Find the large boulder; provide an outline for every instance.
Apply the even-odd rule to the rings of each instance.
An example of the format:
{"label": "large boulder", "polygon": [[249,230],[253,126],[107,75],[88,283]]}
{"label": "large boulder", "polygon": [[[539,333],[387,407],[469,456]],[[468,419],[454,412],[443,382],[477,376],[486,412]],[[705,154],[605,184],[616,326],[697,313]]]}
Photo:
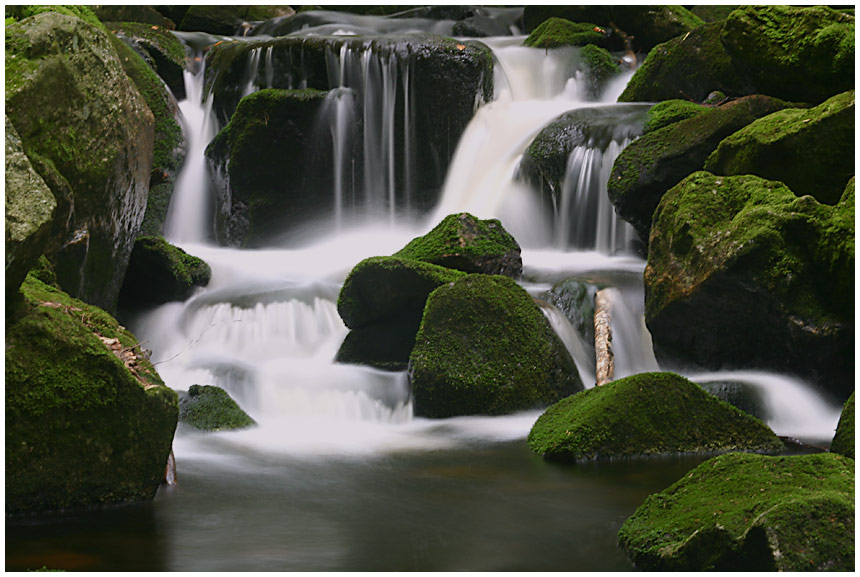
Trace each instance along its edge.
{"label": "large boulder", "polygon": [[439,224],[426,234],[415,238],[393,256],[437,265],[470,273],[496,274],[519,278],[522,274],[522,260],[518,243],[503,227],[497,219],[480,220],[467,213],[447,215]]}
{"label": "large boulder", "polygon": [[854,176],[854,128],[855,121],[854,90],[830,98],[815,108],[783,110],[757,120],[723,140],[704,165],[704,169],[715,174],[727,175],[753,174],[764,178],[783,182],[798,196],[811,195],[821,203],[832,204],[838,203],[848,181]]}
{"label": "large boulder", "polygon": [[623,150],[613,166],[608,183],[609,198],[613,203],[619,216],[631,223],[644,240],[648,238],[653,213],[664,193],[694,171],[701,170],[707,159],[723,139],[757,119],[784,108],[786,103],[766,96],[754,95],[729,102],[720,106],[707,109],[689,118],[675,122],[641,137]]}
{"label": "large boulder", "polygon": [[835,435],[832,441],[830,448],[831,452],[843,455],[855,459],[855,442],[856,444],[854,421],[855,423],[854,396],[853,392],[845,404],[838,423]]}
{"label": "large boulder", "polygon": [[45,182],[33,168],[23,149],[21,141],[7,115],[5,119],[5,202],[6,206],[5,235],[5,279],[7,297],[16,294],[27,273],[34,265],[44,250],[52,229],[54,216],[57,205],[55,198]]}
{"label": "large boulder", "polygon": [[574,362],[547,320],[527,292],[507,276],[471,274],[437,289],[429,297],[409,361],[408,375],[412,390],[415,415],[434,418],[476,414],[506,414],[547,405],[583,389]]}
{"label": "large boulder", "polygon": [[178,417],[177,394],[164,385],[133,335],[102,311],[28,276],[21,288],[26,302],[13,319],[7,317],[5,361],[6,514],[86,507],[153,498],[164,475]]}
{"label": "large boulder", "polygon": [[783,442],[759,420],[708,394],[697,385],[674,373],[643,373],[610,382],[562,400],[549,408],[535,423],[527,439],[531,449],[548,460],[569,461],[662,455],[684,453],[707,453],[737,451],[777,452],[783,448]]}
{"label": "large boulder", "polygon": [[523,46],[547,49],[562,46],[583,46],[592,44],[606,48],[611,46],[609,39],[610,35],[604,30],[592,23],[584,22],[572,22],[563,18],[550,17],[536,27],[523,42]]}
{"label": "large boulder", "polygon": [[854,463],[852,459],[828,454],[771,457],[744,453],[733,453],[709,459],[664,491],[650,496],[623,525],[619,533],[619,544],[640,571],[854,571]]}
{"label": "large boulder", "polygon": [[196,287],[207,285],[211,277],[211,270],[208,264],[199,258],[188,254],[183,250],[170,244],[163,237],[141,237],[136,240],[118,302],[122,307],[130,309],[150,306],[172,301],[185,300]]}
{"label": "large boulder", "polygon": [[78,18],[46,11],[6,27],[6,114],[20,136],[25,151],[64,209],[59,219],[65,226],[50,252],[58,267],[57,272],[63,287],[75,296],[109,310],[114,308],[132,245],[145,211],[152,158],[153,140],[153,117],[145,101],[124,72],[108,33]]}
{"label": "large boulder", "polygon": [[757,368],[796,374],[813,380],[839,398],[846,399],[854,389],[854,212],[853,179],[837,206],[822,205],[809,196],[799,198],[783,184],[753,176],[718,177],[706,172],[695,172],[665,194],[657,209],[651,229],[649,258],[644,275],[646,321],[659,359],[687,360],[711,369],[736,367]]}
{"label": "large boulder", "polygon": [[241,429],[257,424],[254,420],[240,408],[238,404],[221,388],[209,385],[192,385],[186,393],[179,393],[179,421],[200,430],[211,432],[216,431]]}

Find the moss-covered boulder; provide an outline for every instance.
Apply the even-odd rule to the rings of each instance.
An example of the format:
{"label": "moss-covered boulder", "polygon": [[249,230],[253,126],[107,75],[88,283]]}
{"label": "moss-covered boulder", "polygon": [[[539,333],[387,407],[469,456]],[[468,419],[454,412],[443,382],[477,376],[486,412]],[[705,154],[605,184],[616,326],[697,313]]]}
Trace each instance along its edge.
{"label": "moss-covered boulder", "polygon": [[243,24],[258,21],[266,20],[280,16],[292,14],[292,10],[285,6],[243,5],[192,5],[185,12],[180,23],[178,23],[177,29],[183,31],[199,31],[228,36],[242,32]]}
{"label": "moss-covered boulder", "polygon": [[848,181],[854,176],[854,157],[855,123],[854,90],[830,98],[815,108],[783,110],[759,119],[723,140],[704,165],[704,169],[715,174],[727,175],[753,174],[764,178],[783,182],[798,196],[811,195],[821,203],[832,204],[838,203]]}
{"label": "moss-covered boulder", "polygon": [[257,424],[254,420],[242,410],[226,391],[216,386],[204,385],[192,385],[187,392],[179,394],[179,421],[187,425],[205,431],[215,431],[239,429],[248,427]]}
{"label": "moss-covered boulder", "polygon": [[650,249],[644,277],[646,321],[659,359],[681,358],[709,368],[756,367],[808,377],[843,400],[854,391],[854,216],[853,179],[837,206],[822,205],[809,196],[799,198],[782,183],[751,176],[722,177],[697,171],[666,193],[658,206],[651,229]]}
{"label": "moss-covered boulder", "polygon": [[[323,166],[331,166],[331,147],[308,146],[316,132],[318,114],[326,98],[326,93],[312,89],[298,90],[265,89],[243,99],[232,118],[210,144],[206,152],[212,170],[216,175],[216,234],[222,242],[235,245],[258,246],[289,224],[301,222],[320,209],[332,210],[333,197],[322,198],[317,192],[334,188],[322,186],[326,176],[331,176],[331,170],[323,171]],[[316,166],[316,173],[304,168],[308,166]]]}
{"label": "moss-covered boulder", "polygon": [[52,231],[54,215],[57,205],[55,198],[45,182],[33,168],[23,149],[21,141],[7,115],[5,119],[5,200],[6,209],[5,224],[5,280],[7,297],[16,294],[27,273],[34,265],[42,253]]}
{"label": "moss-covered boulder", "polygon": [[436,289],[429,297],[409,361],[408,373],[416,415],[433,418],[478,414],[506,414],[547,405],[583,389],[574,362],[547,320],[527,292],[507,276],[472,274]]}
{"label": "moss-covered boulder", "polygon": [[853,392],[845,404],[833,439],[830,448],[831,452],[840,454],[855,459],[855,431],[854,424],[855,420],[854,403],[854,394]]}
{"label": "moss-covered boulder", "polygon": [[7,315],[5,361],[6,514],[85,507],[152,498],[163,479],[178,416],[177,395],[164,385],[134,337],[101,309],[86,304],[29,276],[22,286],[25,304],[12,319]]}
{"label": "moss-covered boulder", "polygon": [[664,491],[650,496],[623,525],[619,533],[619,544],[639,570],[672,571],[807,571],[811,570],[854,571],[854,463],[852,459],[826,454],[772,457],[740,453],[733,453],[709,459]]}
{"label": "moss-covered boulder", "polygon": [[551,17],[538,25],[523,42],[524,46],[539,48],[555,48],[561,46],[584,46],[590,44],[605,47],[609,45],[607,32],[593,23],[583,22],[572,22],[563,18]]}
{"label": "moss-covered boulder", "polygon": [[188,254],[183,250],[170,244],[163,237],[141,237],[136,240],[130,259],[129,265],[120,295],[120,305],[124,308],[140,308],[188,298],[195,287],[207,285],[211,277],[211,270],[208,264],[199,258]]}
{"label": "moss-covered boulder", "polygon": [[164,26],[151,25],[135,21],[131,22],[106,20],[105,24],[112,33],[129,45],[136,51],[167,85],[177,100],[181,100],[186,97],[183,72],[186,65],[186,51],[181,41]]}
{"label": "moss-covered boulder", "polygon": [[372,257],[362,261],[354,267],[344,282],[338,298],[338,311],[346,326],[352,329],[366,327],[381,321],[410,321],[417,330],[427,298],[438,286],[452,282],[465,275],[465,273],[425,262],[395,257]]}
{"label": "moss-covered boulder", "polygon": [[172,30],[176,28],[175,22],[151,6],[137,5],[123,5],[113,4],[111,5],[96,5],[91,7],[95,15],[104,23],[115,23],[119,22],[128,23],[136,23],[144,25],[152,29],[156,27],[160,29]]}
{"label": "moss-covered boulder", "polygon": [[69,225],[53,239],[52,259],[58,264],[57,271],[62,286],[72,294],[108,310],[114,307],[131,249],[146,206],[154,140],[153,117],[140,93],[126,75],[107,32],[78,18],[46,11],[6,27],[5,76],[6,114],[20,136],[24,150],[63,208],[58,216],[60,222]]}
{"label": "moss-covered boulder", "polygon": [[646,52],[657,44],[686,33],[702,24],[701,20],[684,7],[665,5],[548,5],[541,6],[529,5],[524,8],[524,24],[527,32],[531,32],[549,18],[556,17],[576,22],[593,22],[609,29],[611,23],[630,36],[635,50]]}
{"label": "moss-covered boulder", "polygon": [[735,451],[777,452],[784,446],[777,436],[760,421],[706,393],[701,387],[674,373],[643,373],[617,380],[562,400],[549,408],[535,423],[528,437],[529,448],[549,460],[568,461],[690,453],[709,453]]}
{"label": "moss-covered boulder", "polygon": [[669,125],[698,115],[709,109],[700,104],[686,100],[674,99],[661,102],[653,106],[648,112],[647,120],[643,128],[642,134],[644,135]]}
{"label": "moss-covered boulder", "polygon": [[757,119],[766,116],[787,106],[785,102],[765,96],[755,95],[729,102],[721,106],[710,108],[689,118],[675,122],[645,135],[632,143],[621,152],[613,166],[608,183],[608,192],[618,214],[633,225],[644,240],[648,238],[653,213],[664,193],[694,171],[701,170],[707,159],[723,139]]}
{"label": "moss-covered boulder", "polygon": [[854,16],[825,6],[794,7],[784,6],[751,6],[742,7],[729,15],[721,31],[721,40],[737,69],[753,83],[759,92],[792,101],[820,102],[831,96],[853,89],[855,62],[854,51],[855,35]]}
{"label": "moss-covered boulder", "polygon": [[518,243],[503,227],[497,219],[480,220],[467,213],[447,215],[438,225],[425,235],[415,238],[393,256],[437,265],[470,273],[498,274],[516,278],[522,276],[522,260]]}

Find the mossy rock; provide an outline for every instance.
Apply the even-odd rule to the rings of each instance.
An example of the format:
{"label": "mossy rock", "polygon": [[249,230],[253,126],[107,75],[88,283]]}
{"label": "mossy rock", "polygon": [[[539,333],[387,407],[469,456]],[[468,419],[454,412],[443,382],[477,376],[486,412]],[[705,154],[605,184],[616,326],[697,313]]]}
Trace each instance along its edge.
{"label": "mossy rock", "polygon": [[701,170],[709,156],[724,138],[756,120],[786,107],[787,103],[763,95],[754,95],[729,102],[721,106],[707,109],[689,118],[675,122],[643,136],[626,147],[617,158],[608,181],[608,192],[619,216],[631,223],[644,241],[648,239],[653,213],[664,193],[694,171]]}
{"label": "mossy rock", "polygon": [[409,320],[384,320],[365,327],[350,330],[340,347],[335,358],[336,363],[365,365],[388,371],[405,371],[408,367],[408,363],[420,322]]}
{"label": "mossy rock", "polygon": [[498,219],[480,220],[467,213],[447,215],[439,224],[426,234],[412,240],[402,249],[392,256],[429,263],[470,273],[497,274],[518,278],[522,275],[522,260],[518,243],[503,227]]}
{"label": "mossy rock", "polygon": [[452,282],[465,275],[465,273],[425,262],[396,257],[372,257],[362,261],[354,267],[344,282],[338,298],[338,312],[348,328],[357,329],[370,326],[381,321],[405,321],[411,323],[416,331],[422,316],[427,298],[439,286]]}
{"label": "mossy rock", "polygon": [[842,400],[853,392],[854,306],[854,226],[853,179],[837,206],[822,205],[809,196],[799,198],[782,183],[751,176],[722,177],[696,171],[664,195],[654,215],[648,260],[644,275],[646,321],[659,359],[684,359],[708,368],[752,367],[796,374],[812,380]]}
{"label": "mossy rock", "polygon": [[784,182],[797,196],[811,195],[822,203],[837,204],[847,183],[854,175],[854,156],[855,124],[854,90],[830,98],[815,108],[782,110],[757,120],[723,140],[704,165],[704,169],[715,174],[726,175],[754,174],[763,178]]}
{"label": "mossy rock", "polygon": [[19,5],[15,6],[5,6],[5,12],[7,19],[11,18],[15,21],[19,21],[35,15],[50,12],[79,18],[91,25],[104,30],[105,28],[100,19],[89,6],[77,5]]}
{"label": "mossy rock", "polygon": [[170,244],[163,237],[139,237],[135,243],[120,296],[121,307],[133,309],[186,299],[196,287],[207,285],[211,277],[211,270],[208,264],[199,258],[188,254],[183,250]]}
{"label": "mossy rock", "polygon": [[594,24],[585,22],[572,22],[563,18],[550,17],[535,28],[523,42],[523,46],[548,49],[563,46],[583,46],[591,44],[604,47],[608,45],[607,33]]}
{"label": "mossy rock", "polygon": [[192,385],[187,392],[179,395],[179,421],[187,425],[205,431],[216,431],[240,429],[257,424],[254,420],[243,411],[227,392],[216,386],[204,385]]}
{"label": "mossy rock", "polygon": [[830,447],[831,452],[843,455],[855,459],[855,432],[854,423],[855,419],[854,404],[854,393],[852,393],[843,408],[835,434]]}
{"label": "mossy rock", "polygon": [[151,6],[133,5],[115,5],[100,5],[92,6],[91,8],[95,15],[104,23],[115,23],[119,22],[128,23],[136,23],[144,25],[150,28],[157,27],[161,29],[172,30],[176,28],[175,22],[162,14]]}
{"label": "mossy rock", "polygon": [[586,87],[586,95],[589,99],[598,100],[607,83],[621,71],[617,61],[606,49],[592,44],[583,47],[578,51],[587,80]]}
{"label": "mossy rock", "polygon": [[549,408],[535,423],[528,437],[529,448],[549,460],[569,461],[693,453],[710,453],[736,451],[778,452],[784,447],[778,437],[760,421],[706,393],[701,387],[673,373],[643,373],[617,380],[582,392],[562,400]]}
{"label": "mossy rock", "polygon": [[704,112],[709,109],[700,104],[686,100],[675,99],[661,102],[653,106],[648,112],[648,117],[642,132],[643,136],[674,123],[691,118]]}
{"label": "mossy rock", "polygon": [[691,12],[705,22],[712,22],[725,20],[731,12],[740,7],[739,5],[707,4],[709,5],[694,5],[689,8]]}
{"label": "mossy rock", "polygon": [[6,295],[15,295],[27,274],[42,254],[51,232],[57,207],[57,203],[50,189],[41,177],[34,169],[25,153],[20,138],[6,115],[5,120],[5,201],[6,205],[5,236],[5,269]]}
{"label": "mossy rock", "polygon": [[854,571],[854,463],[852,459],[829,454],[773,457],[741,453],[733,453],[713,458],[700,465],[664,491],[650,496],[623,525],[619,533],[619,544],[639,570],[652,571]]}
{"label": "mossy rock", "polygon": [[6,514],[37,512],[152,499],[164,475],[178,417],[177,394],[165,386],[133,336],[100,308],[90,306],[28,275],[22,286],[25,307],[15,319],[7,317],[5,387],[6,467]]}
{"label": "mossy rock", "polygon": [[[145,101],[123,70],[109,33],[76,17],[45,11],[6,27],[6,114],[20,135],[24,150],[57,199],[67,203],[68,227],[51,236],[56,249],[49,254],[54,262],[64,264],[57,271],[63,287],[83,300],[110,310],[114,308],[133,242],[144,213],[150,176],[155,121]],[[59,250],[60,245],[70,245],[70,251]],[[86,239],[85,243],[75,246],[77,239]]]}
{"label": "mossy rock", "polygon": [[266,20],[279,16],[291,14],[292,10],[277,6],[249,5],[191,5],[184,14],[180,23],[178,23],[177,29],[183,31],[199,31],[228,36],[237,34],[242,27],[243,23]]}
{"label": "mossy rock", "polygon": [[855,62],[854,51],[855,35],[854,16],[823,6],[798,7],[780,6],[743,6],[729,15],[724,24],[720,37],[736,68],[751,81],[759,92],[788,100],[819,103],[834,95],[853,89]]}
{"label": "mossy rock", "polygon": [[138,22],[114,21],[105,21],[105,25],[118,37],[131,46],[147,63],[167,85],[174,96],[178,100],[183,100],[186,96],[184,81],[184,70],[186,66],[186,50],[181,41],[165,27],[150,25]]}
{"label": "mossy rock", "polygon": [[430,294],[409,361],[408,375],[412,390],[415,415],[433,418],[478,414],[507,414],[548,405],[583,388],[573,361],[547,320],[527,292],[507,276],[472,274],[442,286]]}

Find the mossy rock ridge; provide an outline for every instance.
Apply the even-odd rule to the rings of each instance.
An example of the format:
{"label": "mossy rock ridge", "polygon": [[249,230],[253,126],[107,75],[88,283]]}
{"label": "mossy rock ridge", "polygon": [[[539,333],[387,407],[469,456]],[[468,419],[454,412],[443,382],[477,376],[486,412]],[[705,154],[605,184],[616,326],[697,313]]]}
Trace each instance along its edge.
{"label": "mossy rock ridge", "polygon": [[410,358],[407,373],[412,390],[415,415],[433,418],[478,414],[507,414],[547,405],[583,389],[573,360],[532,298],[510,278],[498,275],[471,274],[435,290],[429,297]]}
{"label": "mossy rock ridge", "polygon": [[691,453],[710,453],[736,451],[778,452],[784,447],[778,437],[759,420],[710,395],[697,385],[673,373],[642,373],[592,388],[560,401],[548,409],[533,426],[528,438],[530,448],[548,460],[569,461]]}
{"label": "mossy rock ridge", "polygon": [[608,182],[608,192],[619,216],[631,223],[644,241],[649,238],[652,216],[663,194],[691,173],[702,169],[709,156],[719,145],[722,140],[755,120],[785,108],[788,104],[780,100],[760,95],[753,95],[729,102],[720,106],[707,109],[686,119],[675,122],[645,135],[633,142],[623,150],[616,160]]}
{"label": "mossy rock ridge", "polygon": [[519,244],[504,228],[498,219],[481,220],[468,213],[459,213],[446,216],[438,225],[425,235],[415,238],[393,256],[432,264],[469,273],[498,274],[518,279],[522,274],[522,264],[521,251]]}
{"label": "mossy rock ridge", "polygon": [[135,242],[130,259],[129,265],[119,299],[121,307],[129,309],[141,308],[185,299],[191,294],[195,287],[207,285],[211,277],[211,270],[208,264],[199,258],[188,254],[183,250],[170,244],[163,237],[140,237]]}
{"label": "mossy rock ridge", "polygon": [[138,53],[165,83],[176,100],[182,100],[186,98],[184,79],[184,70],[186,66],[186,51],[181,41],[164,26],[156,26],[135,21],[131,22],[123,21],[105,21],[105,25],[119,38],[125,42]]}
{"label": "mossy rock ridge", "polygon": [[[151,29],[154,27],[167,30],[174,30],[176,26],[175,22],[168,17],[162,14],[152,6],[118,5],[97,5],[91,7],[96,16],[104,23],[115,23],[119,22],[128,23],[135,23],[144,25]],[[109,29],[112,27],[107,25]]]}
{"label": "mossy rock ridge", "polygon": [[839,201],[847,183],[854,175],[854,149],[855,121],[854,90],[830,98],[815,108],[783,110],[757,120],[723,140],[706,161],[704,169],[715,174],[726,175],[754,174],[763,178],[784,182],[797,196],[811,195],[822,203],[835,204]]}
{"label": "mossy rock ridge", "polygon": [[226,391],[217,386],[205,385],[192,385],[187,392],[179,394],[179,418],[180,422],[200,430],[213,432],[218,431],[240,429],[255,425],[256,423],[249,415],[242,410]]}
{"label": "mossy rock ridge", "polygon": [[523,46],[548,49],[563,46],[583,46],[591,44],[605,48],[610,48],[620,49],[616,36],[614,46],[611,40],[611,31],[604,30],[592,23],[586,22],[572,22],[563,18],[551,17],[538,25],[523,42]]}
{"label": "mossy rock ridge", "polygon": [[659,360],[683,360],[709,368],[752,367],[794,374],[811,380],[840,400],[853,393],[854,303],[854,225],[853,180],[837,206],[822,205],[809,196],[799,198],[782,183],[753,176],[719,177],[706,172],[695,172],[665,194],[654,215],[648,260],[644,275],[646,320]]}
{"label": "mossy rock ridge", "polygon": [[855,459],[855,427],[854,394],[853,392],[844,405],[836,431],[830,447],[831,452],[840,454]]}
{"label": "mossy rock ridge", "polygon": [[214,34],[230,36],[235,34],[242,35],[243,25],[256,21],[266,20],[280,16],[288,15],[294,12],[287,6],[239,5],[191,5],[185,12],[177,27],[180,31],[200,31]]}
{"label": "mossy rock ridge", "polygon": [[28,275],[22,287],[25,305],[14,319],[7,317],[5,387],[6,461],[6,513],[13,514],[88,507],[153,498],[164,475],[178,416],[177,394],[164,385],[134,336],[101,309],[90,306]]}
{"label": "mossy rock ridge", "polygon": [[664,491],[650,496],[623,525],[619,533],[619,544],[639,569],[649,571],[807,571],[811,570],[854,571],[854,460],[836,455],[824,454],[773,457],[741,453],[732,453],[709,459]]}
{"label": "mossy rock ridge", "polygon": [[68,203],[67,226],[54,237],[49,252],[55,263],[64,265],[57,270],[62,286],[73,295],[109,310],[114,308],[131,249],[145,211],[153,151],[154,121],[145,101],[124,72],[108,33],[75,17],[46,11],[6,27],[6,113],[20,136],[25,151],[32,160],[38,157],[43,161],[33,163],[60,203]]}

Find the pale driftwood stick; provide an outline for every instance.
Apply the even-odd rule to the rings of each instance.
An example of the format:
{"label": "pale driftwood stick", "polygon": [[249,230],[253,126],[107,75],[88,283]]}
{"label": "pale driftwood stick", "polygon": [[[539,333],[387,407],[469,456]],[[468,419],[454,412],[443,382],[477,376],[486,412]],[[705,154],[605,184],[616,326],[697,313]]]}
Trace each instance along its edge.
{"label": "pale driftwood stick", "polygon": [[611,301],[606,289],[597,291],[594,298],[595,308],[594,318],[595,338],[596,385],[601,386],[613,380],[614,376],[614,357],[612,349],[611,318],[610,306]]}

